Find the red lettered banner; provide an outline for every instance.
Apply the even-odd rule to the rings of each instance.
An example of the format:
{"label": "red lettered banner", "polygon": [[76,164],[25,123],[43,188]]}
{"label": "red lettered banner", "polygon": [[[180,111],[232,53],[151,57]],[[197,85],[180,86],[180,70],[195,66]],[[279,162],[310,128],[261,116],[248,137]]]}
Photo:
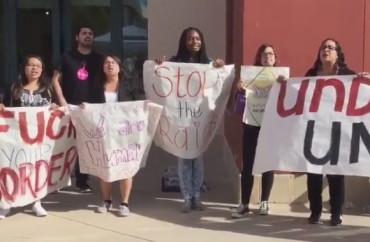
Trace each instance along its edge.
{"label": "red lettered banner", "polygon": [[144,87],[147,98],[156,103],[164,107],[159,122],[156,134],[154,139],[156,144],[168,152],[179,157],[190,159],[198,157],[207,149],[217,131],[219,124],[221,123],[232,86],[234,77],[234,66],[230,65],[219,68],[215,68],[210,64],[191,64],[168,62],[158,65],[152,61],[146,61],[144,65]]}
{"label": "red lettered banner", "polygon": [[68,184],[71,171],[73,167],[77,153],[75,145],[75,139],[76,133],[69,116],[67,116],[61,111],[49,111],[47,107],[32,107],[30,108],[8,108],[4,111],[0,113],[0,208],[7,208],[11,207],[24,206],[44,197],[49,193],[64,187]]}
{"label": "red lettered banner", "polygon": [[317,77],[293,78],[282,84],[275,84],[270,93],[264,116],[258,141],[254,170],[256,174],[271,170],[298,172],[305,172],[321,174],[338,174],[370,177],[370,79],[360,79],[355,76],[326,76]]}

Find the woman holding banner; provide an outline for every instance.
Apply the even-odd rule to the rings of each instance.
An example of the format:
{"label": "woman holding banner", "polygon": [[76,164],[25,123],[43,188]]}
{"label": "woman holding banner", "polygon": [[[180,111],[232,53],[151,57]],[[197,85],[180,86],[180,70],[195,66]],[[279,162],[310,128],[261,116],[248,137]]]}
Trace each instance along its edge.
{"label": "woman holding banner", "polygon": [[[117,56],[111,55],[106,55],[103,59],[103,63],[98,73],[96,81],[91,87],[89,91],[89,95],[88,99],[90,103],[108,103],[130,101],[138,100],[138,93],[135,92],[132,84],[125,76],[121,60]],[[125,217],[130,214],[129,205],[129,199],[132,186],[133,178],[123,179],[119,181],[121,200],[119,207],[118,215]],[[100,180],[100,185],[103,197],[103,203],[97,208],[97,212],[101,213],[105,213],[112,208],[112,183]],[[81,104],[81,108],[85,108],[86,103]]]}
{"label": "woman holding banner", "polygon": [[[185,159],[178,156],[178,171],[180,188],[184,198],[184,203],[182,209],[182,213],[188,213],[192,210],[201,211],[205,209],[205,208],[200,199],[201,187],[203,183],[204,170],[203,169],[203,158],[199,157],[194,159]],[[215,68],[223,67],[225,63],[222,59],[217,59],[213,61],[207,56],[205,43],[202,32],[198,29],[193,27],[189,27],[183,31],[180,37],[177,55],[174,56],[169,59],[170,62],[177,62],[192,63],[209,64],[211,61]],[[164,56],[155,60],[159,64],[166,60]]]}
{"label": "woman holding banner", "polygon": [[[345,75],[354,75],[356,73],[348,68],[345,62],[345,58],[342,49],[337,40],[330,38],[323,40],[318,51],[317,58],[314,64],[313,68],[309,69],[305,75],[306,76],[322,76]],[[344,175],[327,175],[329,189],[331,212],[331,218],[330,223],[334,226],[340,225],[342,222],[342,206],[343,208],[345,190],[344,185]],[[308,198],[309,198],[311,214],[308,220],[312,224],[319,224],[320,222],[322,207],[322,195],[323,175],[319,174],[307,173],[307,180]],[[364,76],[366,76],[365,72]]]}
{"label": "woman holding banner", "polygon": [[[17,79],[6,92],[4,98],[4,103],[0,105],[0,112],[6,107],[29,107],[50,106],[51,110],[59,107],[54,103],[52,103],[52,87],[50,82],[46,76],[44,63],[40,56],[31,55],[26,57],[21,67],[21,71]],[[32,211],[39,217],[47,216],[47,211],[42,207],[40,199],[33,204]],[[10,211],[10,209],[0,209],[0,219],[4,219]]]}
{"label": "woman holding banner", "polygon": [[[249,204],[255,177],[252,174],[257,143],[260,130],[260,126],[253,123],[243,123],[243,165],[241,175],[241,204],[237,207],[236,211],[232,213],[232,218],[241,218],[244,214],[249,212]],[[258,49],[255,58],[254,65],[257,66],[273,67],[278,65],[278,60],[274,48],[271,44],[262,44]],[[259,212],[260,215],[268,215],[269,211],[268,201],[273,184],[274,179],[274,175],[273,171],[269,171],[262,174],[262,187],[261,200]],[[237,89],[242,90],[242,81],[239,81]]]}

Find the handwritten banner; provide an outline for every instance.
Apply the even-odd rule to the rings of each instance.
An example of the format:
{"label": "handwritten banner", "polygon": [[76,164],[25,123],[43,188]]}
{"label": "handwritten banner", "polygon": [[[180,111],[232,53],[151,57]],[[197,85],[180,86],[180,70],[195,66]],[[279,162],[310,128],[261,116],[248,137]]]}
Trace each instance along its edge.
{"label": "handwritten banner", "polygon": [[133,102],[129,102],[98,104],[87,104],[84,110],[74,106],[70,106],[72,119],[76,127],[77,133],[77,145],[81,172],[84,173],[94,175],[107,182],[111,182],[132,177],[137,173],[141,166],[145,164],[147,157],[162,110],[162,107],[148,101],[137,101]]}
{"label": "handwritten banner", "polygon": [[245,89],[246,101],[243,118],[243,122],[255,126],[260,126],[262,122],[263,116],[269,95],[270,90],[279,75],[285,76],[287,79],[289,76],[289,67],[273,67],[251,66],[241,66],[241,75],[242,85]]}
{"label": "handwritten banner", "polygon": [[370,79],[359,79],[354,76],[330,76],[328,77],[294,78],[282,84],[275,84],[271,91],[259,137],[253,173],[257,174],[271,170],[298,172],[307,172],[321,174],[338,174],[370,177],[370,135],[368,129],[370,125]]}
{"label": "handwritten banner", "polygon": [[147,97],[152,101],[164,107],[155,136],[155,143],[168,152],[178,157],[191,159],[198,157],[207,149],[215,134],[222,119],[230,93],[232,87],[234,75],[234,66],[230,65],[219,68],[215,68],[210,64],[192,64],[165,62],[159,65],[152,61],[146,61],[144,64],[144,87]]}
{"label": "handwritten banner", "polygon": [[50,112],[47,107],[33,108],[7,108],[6,111],[0,112],[0,209],[27,205],[42,198],[49,193],[62,188],[68,185],[70,174],[73,168],[77,152],[75,145],[74,147],[76,133],[69,116],[60,111],[56,111]]}

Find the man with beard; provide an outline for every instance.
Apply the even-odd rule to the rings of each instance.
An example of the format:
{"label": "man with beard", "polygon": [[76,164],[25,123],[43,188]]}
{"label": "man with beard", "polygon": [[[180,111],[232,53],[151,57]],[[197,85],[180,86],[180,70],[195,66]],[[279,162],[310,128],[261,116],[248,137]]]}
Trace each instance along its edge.
{"label": "man with beard", "polygon": [[[60,105],[65,106],[68,104],[78,105],[87,101],[89,87],[94,80],[98,69],[99,69],[102,56],[96,52],[92,50],[94,36],[92,28],[86,25],[81,25],[76,29],[75,38],[78,47],[63,54],[61,58],[57,64],[53,75],[52,82],[55,93]],[[80,172],[78,160],[77,160],[75,169],[76,185],[81,193],[90,193],[91,189],[87,182],[88,178],[88,174],[81,174]]]}

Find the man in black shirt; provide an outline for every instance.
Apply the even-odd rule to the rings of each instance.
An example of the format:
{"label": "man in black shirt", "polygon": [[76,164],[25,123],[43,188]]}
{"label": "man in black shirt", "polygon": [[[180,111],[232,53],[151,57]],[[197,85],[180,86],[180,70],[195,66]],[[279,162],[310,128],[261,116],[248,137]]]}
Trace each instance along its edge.
{"label": "man in black shirt", "polygon": [[[84,25],[78,28],[75,35],[75,39],[77,43],[77,48],[71,51],[64,53],[55,68],[52,80],[54,90],[60,105],[65,106],[68,104],[78,105],[87,101],[89,86],[93,82],[101,63],[102,56],[92,50],[94,37],[93,31],[91,27]],[[82,193],[90,193],[91,189],[87,183],[88,175],[80,173],[79,164],[77,159],[75,170],[76,185]]]}

